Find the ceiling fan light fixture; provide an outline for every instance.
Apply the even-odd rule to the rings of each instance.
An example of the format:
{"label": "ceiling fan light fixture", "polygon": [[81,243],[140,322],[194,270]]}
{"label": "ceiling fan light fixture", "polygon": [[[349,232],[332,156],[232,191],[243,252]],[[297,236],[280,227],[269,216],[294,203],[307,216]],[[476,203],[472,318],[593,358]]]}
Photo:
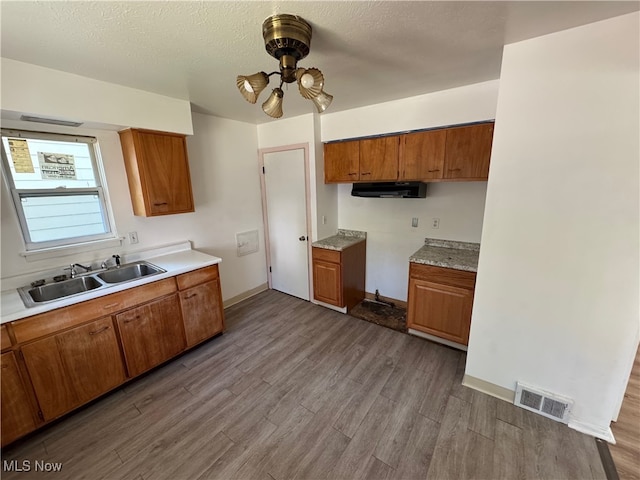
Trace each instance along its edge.
{"label": "ceiling fan light fixture", "polygon": [[333,100],[333,96],[323,91],[321,91],[319,95],[315,97],[311,98],[311,100],[317,108],[318,113],[322,113],[329,107]]}
{"label": "ceiling fan light fixture", "polygon": [[296,72],[298,87],[301,95],[307,99],[312,99],[321,93],[324,85],[324,78],[321,71],[316,68],[305,69],[300,67]]}
{"label": "ceiling fan light fixture", "polygon": [[253,104],[255,104],[260,93],[262,92],[269,82],[269,76],[264,72],[260,72],[247,76],[237,75],[237,86],[240,92],[247,101]]}
{"label": "ceiling fan light fixture", "polygon": [[312,100],[319,112],[325,111],[331,103],[333,97],[323,92],[324,78],[321,71],[316,68],[305,69],[297,67],[297,62],[305,58],[309,53],[312,34],[311,25],[305,20],[297,15],[285,14],[279,14],[268,17],[263,23],[262,32],[267,53],[279,61],[279,70],[268,74],[261,72],[253,75],[237,77],[237,87],[245,99],[251,103],[256,103],[258,96],[268,83],[270,75],[280,74],[280,87],[273,90],[270,96],[262,105],[264,112],[274,118],[280,118],[283,114],[282,110],[283,92],[281,88],[283,84],[297,82],[300,93],[304,98]]}
{"label": "ceiling fan light fixture", "polygon": [[275,88],[270,95],[266,101],[262,104],[262,108],[265,113],[273,118],[280,118],[283,114],[282,105],[284,93],[281,88]]}

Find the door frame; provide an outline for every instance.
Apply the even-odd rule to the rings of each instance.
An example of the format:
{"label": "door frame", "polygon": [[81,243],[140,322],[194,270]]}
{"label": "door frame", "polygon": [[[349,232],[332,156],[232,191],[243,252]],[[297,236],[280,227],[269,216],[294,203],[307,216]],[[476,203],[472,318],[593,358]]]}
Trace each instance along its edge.
{"label": "door frame", "polygon": [[259,149],[259,170],[262,206],[264,228],[266,257],[266,266],[269,289],[272,289],[272,273],[268,270],[271,265],[270,250],[270,240],[267,207],[266,186],[264,172],[264,155],[266,154],[290,151],[295,150],[303,150],[304,154],[304,170],[306,214],[306,230],[305,235],[307,238],[307,257],[309,296],[310,301],[313,297],[313,275],[311,261],[310,261],[312,252],[311,247],[311,209],[310,186],[309,153],[309,143],[300,143],[288,145]]}

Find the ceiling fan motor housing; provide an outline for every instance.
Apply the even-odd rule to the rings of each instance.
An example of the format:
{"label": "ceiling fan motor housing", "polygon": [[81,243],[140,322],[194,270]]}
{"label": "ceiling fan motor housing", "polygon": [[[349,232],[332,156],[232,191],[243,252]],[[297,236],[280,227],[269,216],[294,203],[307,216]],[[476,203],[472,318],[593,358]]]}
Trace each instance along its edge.
{"label": "ceiling fan motor housing", "polygon": [[309,23],[302,18],[296,15],[286,14],[272,15],[264,21],[262,27],[263,36],[267,53],[273,57],[279,60],[284,56],[290,56],[294,58],[296,62],[306,57],[309,53],[312,34],[312,29]]}

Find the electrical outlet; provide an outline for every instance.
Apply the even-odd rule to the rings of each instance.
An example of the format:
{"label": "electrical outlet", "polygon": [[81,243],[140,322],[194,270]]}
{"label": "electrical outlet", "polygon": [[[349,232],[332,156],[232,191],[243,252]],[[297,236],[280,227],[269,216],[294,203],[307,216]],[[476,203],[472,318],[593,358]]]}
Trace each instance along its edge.
{"label": "electrical outlet", "polygon": [[418,219],[417,217],[413,217],[412,220],[412,227],[414,227],[414,228],[418,227]]}
{"label": "electrical outlet", "polygon": [[438,218],[433,218],[432,221],[432,228],[434,229],[438,229],[439,227],[440,219]]}
{"label": "electrical outlet", "polygon": [[137,232],[129,232],[129,243],[132,244],[137,244],[139,241]]}

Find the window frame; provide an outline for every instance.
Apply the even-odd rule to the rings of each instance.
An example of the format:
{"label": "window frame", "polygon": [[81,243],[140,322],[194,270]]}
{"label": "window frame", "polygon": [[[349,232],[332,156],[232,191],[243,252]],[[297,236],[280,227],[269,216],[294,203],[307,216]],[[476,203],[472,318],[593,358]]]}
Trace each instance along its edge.
{"label": "window frame", "polygon": [[[97,138],[89,136],[44,132],[40,132],[8,128],[1,128],[1,137],[57,141],[73,143],[83,143],[87,145],[96,186],[83,188],[22,189],[16,188],[7,153],[3,141],[1,146],[2,154],[2,166],[3,176],[12,198],[14,208],[20,228],[25,248],[27,254],[35,253],[53,249],[68,248],[86,245],[95,242],[117,239],[118,238],[105,187],[106,183],[101,166]],[[97,234],[69,237],[54,240],[34,242],[31,237],[21,199],[48,196],[74,197],[79,195],[97,195],[106,232]]]}

